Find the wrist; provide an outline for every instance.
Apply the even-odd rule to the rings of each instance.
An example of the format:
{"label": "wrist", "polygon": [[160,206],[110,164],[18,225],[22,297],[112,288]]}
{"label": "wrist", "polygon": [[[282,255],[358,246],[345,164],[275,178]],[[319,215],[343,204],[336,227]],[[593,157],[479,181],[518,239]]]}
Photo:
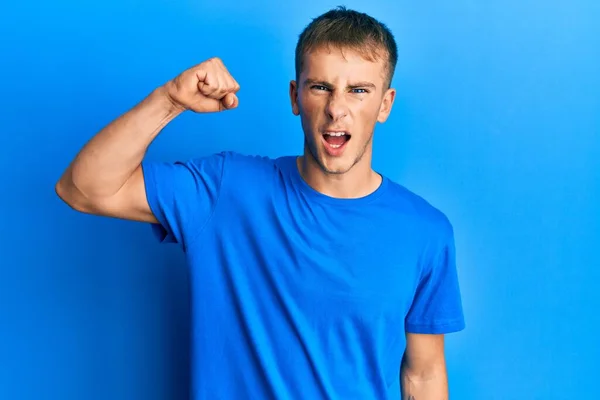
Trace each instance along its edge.
{"label": "wrist", "polygon": [[169,94],[167,84],[166,84],[155,89],[151,96],[158,102],[165,113],[170,119],[174,118],[185,111],[185,108],[176,102]]}

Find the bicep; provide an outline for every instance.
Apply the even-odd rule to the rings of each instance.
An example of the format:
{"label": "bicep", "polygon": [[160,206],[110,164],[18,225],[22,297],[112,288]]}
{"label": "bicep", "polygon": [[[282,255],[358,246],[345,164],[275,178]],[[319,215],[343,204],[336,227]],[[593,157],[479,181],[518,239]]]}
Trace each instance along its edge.
{"label": "bicep", "polygon": [[64,199],[68,199],[68,204],[76,210],[96,215],[152,223],[157,230],[161,240],[182,243],[199,232],[208,220],[219,198],[225,158],[229,153],[220,153],[185,161],[171,162],[161,162],[143,161],[118,191],[110,196],[91,199],[85,197],[74,185],[62,182],[57,185],[57,194]]}
{"label": "bicep", "polygon": [[107,198],[95,201],[90,211],[95,214],[105,216],[143,222],[156,223],[157,219],[153,214],[147,199],[146,190],[142,167],[138,166],[134,172],[117,193]]}

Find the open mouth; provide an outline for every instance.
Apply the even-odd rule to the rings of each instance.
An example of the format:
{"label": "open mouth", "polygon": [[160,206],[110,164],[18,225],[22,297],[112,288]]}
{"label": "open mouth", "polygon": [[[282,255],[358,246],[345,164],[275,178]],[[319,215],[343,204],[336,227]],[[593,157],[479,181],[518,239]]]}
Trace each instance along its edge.
{"label": "open mouth", "polygon": [[327,145],[327,147],[333,150],[337,150],[340,149],[350,140],[351,136],[349,133],[342,131],[333,131],[331,132],[327,132],[323,134],[324,141]]}

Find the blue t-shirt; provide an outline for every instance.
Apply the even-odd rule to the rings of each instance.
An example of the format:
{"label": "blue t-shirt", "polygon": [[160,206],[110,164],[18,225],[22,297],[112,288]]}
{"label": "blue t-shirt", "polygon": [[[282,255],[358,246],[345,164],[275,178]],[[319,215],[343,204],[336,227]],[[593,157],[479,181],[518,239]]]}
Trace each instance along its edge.
{"label": "blue t-shirt", "polygon": [[317,192],[304,181],[297,168],[295,156],[272,158],[225,152],[178,163],[143,162],[143,168],[148,201],[159,223],[152,226],[162,241],[179,243],[183,248],[190,268],[192,305],[192,395],[195,400],[286,399],[400,399],[399,370],[405,347],[405,332],[441,334],[464,329],[464,322],[456,268],[452,225],[444,215],[421,198],[385,177],[377,191],[359,199],[336,199]]}

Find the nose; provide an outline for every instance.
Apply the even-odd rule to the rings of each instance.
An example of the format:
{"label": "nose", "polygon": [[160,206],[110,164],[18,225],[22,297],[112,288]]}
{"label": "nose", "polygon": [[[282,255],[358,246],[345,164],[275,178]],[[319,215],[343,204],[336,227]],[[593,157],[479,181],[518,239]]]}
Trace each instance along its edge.
{"label": "nose", "polygon": [[332,92],[329,98],[326,108],[326,112],[331,119],[335,121],[341,119],[347,115],[347,106],[343,94]]}

